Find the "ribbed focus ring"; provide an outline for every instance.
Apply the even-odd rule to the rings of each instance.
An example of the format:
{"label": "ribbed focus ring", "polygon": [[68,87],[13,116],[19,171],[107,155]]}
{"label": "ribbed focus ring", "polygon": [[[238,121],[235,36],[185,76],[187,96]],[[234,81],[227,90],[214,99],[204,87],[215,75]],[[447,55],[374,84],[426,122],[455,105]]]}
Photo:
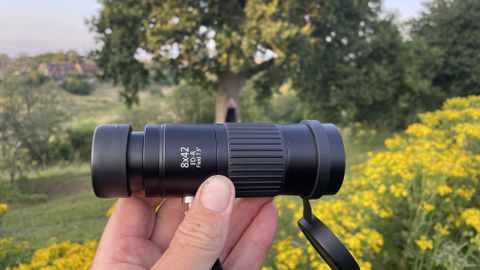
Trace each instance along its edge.
{"label": "ribbed focus ring", "polygon": [[228,141],[228,175],[235,185],[236,191],[236,195],[240,197],[251,197],[260,194],[264,196],[274,196],[278,194],[285,177],[285,148],[283,136],[281,131],[276,125],[268,123],[225,123]]}

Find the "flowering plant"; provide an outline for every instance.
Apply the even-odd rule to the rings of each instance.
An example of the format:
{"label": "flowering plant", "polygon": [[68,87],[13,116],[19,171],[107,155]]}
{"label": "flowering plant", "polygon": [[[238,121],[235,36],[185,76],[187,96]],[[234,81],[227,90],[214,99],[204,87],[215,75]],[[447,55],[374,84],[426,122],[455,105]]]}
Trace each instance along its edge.
{"label": "flowering plant", "polygon": [[[474,266],[480,267],[480,202],[479,187],[480,161],[480,96],[473,96],[465,98],[453,98],[446,101],[441,110],[420,114],[420,122],[410,125],[404,132],[385,141],[386,150],[368,154],[368,160],[353,167],[349,178],[345,179],[345,184],[339,195],[334,198],[323,199],[313,204],[314,211],[338,236],[347,246],[359,262],[362,269],[461,269]],[[281,214],[279,238],[276,242],[270,264],[264,269],[329,269],[319,258],[312,247],[305,247],[303,236],[290,234],[295,230],[296,222],[302,215],[300,202],[289,198],[277,198],[276,202]]]}

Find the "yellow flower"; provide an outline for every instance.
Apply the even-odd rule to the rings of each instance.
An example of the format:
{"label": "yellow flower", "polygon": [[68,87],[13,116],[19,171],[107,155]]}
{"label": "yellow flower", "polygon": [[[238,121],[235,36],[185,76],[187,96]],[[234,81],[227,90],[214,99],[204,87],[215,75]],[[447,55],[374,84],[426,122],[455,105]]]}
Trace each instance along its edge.
{"label": "yellow flower", "polygon": [[440,224],[441,223],[436,223],[434,227],[434,230],[440,234],[444,236],[449,235],[450,233],[449,228],[448,230],[448,226]]}
{"label": "yellow flower", "polygon": [[433,244],[432,240],[429,240],[426,236],[422,235],[420,239],[415,240],[416,245],[419,247],[422,252],[426,250],[430,250],[433,249]]}
{"label": "yellow flower", "polygon": [[405,132],[407,134],[412,135],[418,137],[426,137],[430,135],[431,135],[433,130],[429,127],[425,125],[416,123],[418,124],[413,124],[409,126]]}
{"label": "yellow flower", "polygon": [[470,200],[473,195],[475,191],[476,190],[468,190],[464,188],[459,188],[455,190],[455,194],[459,195],[461,197],[465,198],[466,200]]}
{"label": "yellow flower", "polygon": [[3,203],[0,203],[0,215],[1,215],[7,212],[8,210],[8,205]]}
{"label": "yellow flower", "polygon": [[453,191],[451,187],[445,184],[442,184],[437,187],[437,192],[442,196],[443,196],[452,192]]}
{"label": "yellow flower", "polygon": [[397,135],[393,137],[393,138],[385,140],[385,144],[388,149],[393,149],[398,146],[403,142],[403,139],[399,136]]}
{"label": "yellow flower", "polygon": [[107,211],[106,216],[109,217],[112,215],[115,208],[116,203],[114,203]]}
{"label": "yellow flower", "polygon": [[407,195],[407,190],[405,189],[405,185],[401,183],[397,183],[399,184],[394,184],[390,186],[390,191],[394,196],[398,198],[401,197],[406,197]]}
{"label": "yellow flower", "polygon": [[277,243],[275,247],[278,254],[276,260],[281,269],[297,269],[300,262],[301,257],[302,253],[302,249],[300,247],[296,247],[289,236],[289,238],[284,239]]}
{"label": "yellow flower", "polygon": [[469,208],[465,210],[464,210],[461,215],[462,220],[468,225],[474,228],[477,232],[478,233],[480,233],[480,210],[476,208]]}
{"label": "yellow flower", "polygon": [[[392,262],[391,268],[415,268],[413,263],[418,257],[428,265],[437,265],[427,252],[434,249],[437,239],[443,243],[468,243],[468,247],[459,251],[459,255],[466,260],[475,261],[480,251],[480,212],[478,201],[480,180],[480,96],[446,100],[442,109],[420,115],[421,122],[409,126],[406,131],[385,141],[386,149],[381,151],[365,155],[366,161],[350,167],[350,172],[341,191],[341,196],[322,199],[318,202],[312,202],[313,211],[347,246],[352,254],[357,260],[362,269],[385,269],[384,261]],[[298,233],[295,222],[302,216],[301,207],[295,207],[291,200],[281,198],[274,200],[279,207],[280,218],[279,235],[275,243],[272,264],[265,265],[274,269],[329,269],[327,265],[320,260],[313,247],[304,246],[305,238]],[[413,236],[413,247],[419,252],[405,252],[404,248],[412,248],[407,242]],[[387,238],[394,232],[406,236],[395,240]],[[407,254],[400,263],[394,254]],[[393,241],[400,241],[392,246],[385,246]],[[417,196],[421,196],[425,200],[418,203]],[[386,260],[378,260],[379,255]],[[430,235],[432,228],[435,235]]]}
{"label": "yellow flower", "polygon": [[422,202],[419,207],[420,207],[420,209],[426,212],[430,212],[434,210],[435,208],[436,207],[432,204],[426,202]]}
{"label": "yellow flower", "polygon": [[43,269],[47,270],[73,269],[82,269],[87,270],[92,262],[96,249],[97,244],[96,241],[90,241],[83,244],[72,243],[68,241],[56,243],[44,248],[35,251],[29,264],[21,264],[14,268],[14,270],[26,270]]}
{"label": "yellow flower", "polygon": [[387,189],[385,185],[383,184],[381,184],[378,188],[378,193],[382,194],[385,193],[386,189]]}

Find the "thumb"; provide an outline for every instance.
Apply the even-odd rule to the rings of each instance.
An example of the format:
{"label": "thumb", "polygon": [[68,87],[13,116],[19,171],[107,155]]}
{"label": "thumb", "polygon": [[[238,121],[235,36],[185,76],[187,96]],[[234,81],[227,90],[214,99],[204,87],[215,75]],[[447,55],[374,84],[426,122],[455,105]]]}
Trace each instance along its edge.
{"label": "thumb", "polygon": [[191,208],[188,212],[185,218],[178,228],[169,246],[163,255],[152,269],[193,269],[208,270],[212,267],[219,256],[226,240],[234,201],[234,196],[235,192],[233,184],[228,178],[221,176],[213,176],[208,179],[200,186],[195,197]]}

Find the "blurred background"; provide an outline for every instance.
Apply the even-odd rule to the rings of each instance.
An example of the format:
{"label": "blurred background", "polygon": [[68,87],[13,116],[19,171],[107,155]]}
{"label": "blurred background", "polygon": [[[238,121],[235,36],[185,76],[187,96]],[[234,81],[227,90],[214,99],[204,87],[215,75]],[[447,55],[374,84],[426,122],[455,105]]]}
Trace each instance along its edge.
{"label": "blurred background", "polygon": [[[96,124],[113,122],[130,123],[138,130],[148,123],[207,123],[229,121],[256,122],[297,122],[305,118],[338,124],[346,144],[348,166],[346,179],[340,194],[314,203],[315,211],[351,250],[363,269],[480,269],[480,95],[480,49],[480,0],[360,0],[282,1],[236,0],[222,1],[126,0],[122,1],[0,0],[0,269],[87,269],[115,201],[95,198],[90,186],[89,167],[91,137]],[[302,203],[295,198],[276,198],[280,219],[277,237],[263,269],[329,269],[296,229]]]}

